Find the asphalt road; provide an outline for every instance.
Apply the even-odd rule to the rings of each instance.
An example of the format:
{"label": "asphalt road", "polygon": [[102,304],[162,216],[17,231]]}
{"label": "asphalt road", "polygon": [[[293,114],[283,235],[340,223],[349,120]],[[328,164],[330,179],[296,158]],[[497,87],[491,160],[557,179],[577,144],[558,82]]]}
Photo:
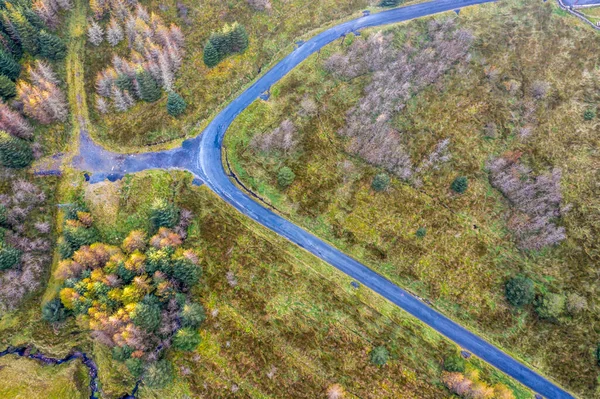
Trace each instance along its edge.
{"label": "asphalt road", "polygon": [[222,155],[222,142],[227,129],[236,116],[285,75],[305,59],[327,44],[346,34],[369,27],[399,22],[474,5],[490,2],[492,0],[437,0],[365,16],[333,27],[305,42],[276,65],[219,113],[200,135],[183,143],[182,147],[174,150],[136,155],[119,155],[108,152],[95,145],[83,131],[79,156],[74,159],[75,166],[94,173],[92,181],[109,177],[116,178],[126,173],[155,168],[174,168],[189,170],[219,196],[244,214],[315,255],[384,297],[459,345],[538,393],[548,398],[574,398],[570,394],[492,345],[441,314],[382,276],[308,232],[262,206],[238,189],[230,180],[223,168]]}

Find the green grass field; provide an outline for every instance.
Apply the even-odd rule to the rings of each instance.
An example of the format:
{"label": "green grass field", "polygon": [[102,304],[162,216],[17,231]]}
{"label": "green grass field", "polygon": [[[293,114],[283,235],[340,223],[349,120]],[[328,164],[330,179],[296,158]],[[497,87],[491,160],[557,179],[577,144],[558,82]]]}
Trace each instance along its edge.
{"label": "green grass field", "polygon": [[[600,37],[575,19],[558,12],[554,4],[523,1],[511,1],[461,10],[457,22],[476,36],[467,68],[450,72],[440,82],[412,97],[391,124],[411,133],[410,154],[418,160],[433,141],[450,136],[452,160],[438,171],[424,173],[419,188],[395,179],[387,192],[375,193],[370,186],[374,175],[380,171],[346,151],[346,142],[335,133],[344,125],[346,112],[358,101],[371,78],[367,75],[348,81],[333,78],[323,67],[323,60],[341,49],[338,42],[309,59],[273,88],[269,102],[257,101],[233,123],[225,140],[230,164],[243,182],[286,216],[405,287],[433,301],[436,307],[517,357],[539,369],[583,397],[595,397],[599,371],[594,353],[599,339],[594,327],[598,321],[595,293],[598,288],[594,271],[598,261],[597,239],[599,207],[596,183],[599,167],[597,152],[599,141],[597,119],[584,120],[584,111],[598,107],[596,48],[600,45]],[[517,249],[506,226],[507,204],[490,184],[484,166],[489,157],[519,151],[537,173],[553,166],[563,168],[562,189],[565,203],[573,207],[563,218],[568,238],[560,246],[526,254]],[[557,324],[538,319],[531,307],[517,311],[504,300],[504,281],[520,272],[535,280],[538,291],[583,295],[588,301],[588,310],[576,317],[566,316]],[[550,82],[551,90],[544,105],[534,110],[537,124],[528,140],[519,140],[518,119],[521,112],[514,97],[503,87],[512,79],[524,86],[541,79]],[[298,129],[299,148],[286,155],[267,155],[251,148],[251,137],[271,131],[289,118]],[[394,35],[396,45],[407,43],[428,21],[420,20],[384,29]],[[277,186],[277,172],[284,164],[293,170],[297,178],[286,191]],[[450,183],[461,174],[469,179],[469,190],[462,196],[450,194]],[[311,117],[299,105],[307,97],[316,103],[319,111]],[[483,127],[492,121],[498,127],[496,138],[484,138]],[[426,228],[427,234],[420,240],[415,234],[420,227]],[[455,18],[451,13],[439,18]]]}

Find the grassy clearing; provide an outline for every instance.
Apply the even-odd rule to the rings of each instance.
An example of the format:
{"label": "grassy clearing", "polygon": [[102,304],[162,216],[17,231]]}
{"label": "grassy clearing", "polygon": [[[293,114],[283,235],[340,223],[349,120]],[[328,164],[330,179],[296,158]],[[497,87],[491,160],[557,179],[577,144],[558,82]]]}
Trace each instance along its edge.
{"label": "grassy clearing", "polygon": [[[595,149],[599,147],[597,118],[587,122],[583,116],[585,109],[598,110],[597,62],[595,56],[600,37],[576,19],[559,14],[554,4],[512,1],[462,10],[458,22],[476,35],[472,61],[466,70],[450,72],[441,83],[413,97],[392,124],[414,134],[409,146],[415,159],[421,159],[430,143],[450,136],[453,157],[448,165],[423,177],[423,185],[418,188],[394,180],[389,191],[375,194],[369,185],[378,170],[345,152],[345,143],[336,133],[344,124],[346,111],[358,101],[370,79],[366,75],[348,82],[336,79],[323,70],[322,61],[340,48],[339,42],[312,57],[273,88],[269,102],[258,101],[236,119],[225,139],[230,163],[244,183],[272,203],[288,217],[403,286],[434,301],[437,308],[584,397],[597,397],[596,380],[599,370],[593,353],[599,338],[593,327],[598,320],[594,271],[598,261],[598,208],[596,181],[600,167]],[[509,207],[489,184],[484,167],[488,157],[519,150],[537,173],[553,166],[562,167],[564,202],[574,206],[564,219],[568,237],[559,247],[525,255],[516,248],[507,229],[505,215]],[[588,301],[588,311],[578,317],[565,317],[558,325],[537,319],[531,307],[517,312],[503,299],[506,278],[522,272],[534,279],[540,291],[582,294]],[[519,81],[524,92],[537,80],[549,81],[551,90],[544,105],[535,109],[537,122],[528,140],[519,140],[518,119],[522,110],[514,108],[515,99],[504,87],[509,80]],[[299,130],[300,149],[287,155],[264,155],[250,148],[251,137],[271,131],[286,119],[291,119]],[[399,46],[414,37],[410,33],[428,22],[420,20],[389,28]],[[285,164],[297,174],[294,184],[284,192],[276,185],[277,170]],[[456,176],[468,176],[470,189],[462,196],[450,194],[449,186]],[[299,104],[306,96],[317,103],[319,112],[308,117]],[[495,122],[498,133],[495,138],[484,138],[484,125]],[[414,234],[421,226],[428,230],[421,240]],[[490,67],[499,73],[490,79]]]}
{"label": "grassy clearing", "polygon": [[90,396],[84,392],[88,385],[87,369],[79,363],[71,363],[54,367],[45,367],[33,360],[18,358],[14,356],[8,356],[0,359],[0,397],[18,399],[80,399]]}

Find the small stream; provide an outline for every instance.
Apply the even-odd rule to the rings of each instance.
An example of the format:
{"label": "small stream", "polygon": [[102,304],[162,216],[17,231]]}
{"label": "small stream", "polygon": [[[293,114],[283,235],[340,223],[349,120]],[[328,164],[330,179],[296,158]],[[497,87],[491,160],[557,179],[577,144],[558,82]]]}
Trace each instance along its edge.
{"label": "small stream", "polygon": [[[90,380],[90,399],[96,399],[100,397],[100,391],[98,385],[98,368],[94,360],[85,353],[80,351],[75,351],[61,359],[59,359],[47,356],[39,352],[33,352],[31,347],[23,346],[25,347],[9,347],[0,353],[0,357],[3,357],[7,355],[16,355],[21,357],[25,357],[36,360],[44,365],[58,365],[69,362],[76,359],[81,359],[82,363],[87,367]],[[135,399],[135,396],[139,387],[140,381],[137,381],[131,394],[125,394],[119,398],[122,399]]]}

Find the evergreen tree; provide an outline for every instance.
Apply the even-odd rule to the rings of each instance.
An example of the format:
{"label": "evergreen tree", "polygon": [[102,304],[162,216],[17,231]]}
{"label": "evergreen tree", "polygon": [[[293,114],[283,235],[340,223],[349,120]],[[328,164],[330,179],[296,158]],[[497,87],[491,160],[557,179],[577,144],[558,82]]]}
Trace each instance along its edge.
{"label": "evergreen tree", "polygon": [[465,362],[463,358],[458,354],[453,354],[451,355],[450,355],[444,359],[444,369],[449,372],[461,372],[461,373],[465,371]]}
{"label": "evergreen tree", "polygon": [[0,74],[4,75],[14,81],[19,77],[21,70],[21,66],[12,58],[13,57],[0,49]]}
{"label": "evergreen tree", "polygon": [[56,323],[61,322],[65,320],[67,316],[66,311],[60,299],[55,298],[45,303],[42,309],[42,319],[50,323]]}
{"label": "evergreen tree", "polygon": [[57,36],[47,32],[41,31],[38,38],[39,48],[39,53],[41,56],[50,60],[61,60],[65,58],[67,50],[65,45],[61,39]]}
{"label": "evergreen tree", "polygon": [[125,361],[125,364],[128,369],[133,376],[137,378],[141,376],[144,370],[144,366],[142,360],[138,358],[130,358]]}
{"label": "evergreen tree", "polygon": [[134,324],[140,327],[149,332],[155,331],[160,324],[161,318],[161,310],[159,305],[150,300],[145,300],[137,304],[136,304],[134,312],[131,315],[131,319]]}
{"label": "evergreen tree", "polygon": [[532,280],[523,276],[516,276],[507,282],[505,288],[505,294],[508,301],[511,305],[518,307],[524,306],[530,304],[533,300],[535,295],[534,284]]}
{"label": "evergreen tree", "polygon": [[197,330],[189,328],[183,328],[178,330],[173,339],[173,348],[184,351],[192,351],[200,344],[201,340],[200,334]]}
{"label": "evergreen tree", "polygon": [[401,2],[401,0],[382,0],[379,4],[380,7],[394,7],[398,6]]}
{"label": "evergreen tree", "polygon": [[173,277],[179,281],[186,286],[191,287],[198,283],[201,276],[201,268],[186,258],[182,258],[175,261],[173,265]]}
{"label": "evergreen tree", "polygon": [[183,98],[176,92],[170,91],[168,95],[167,104],[167,110],[170,116],[176,117],[182,114],[186,110],[187,105]]}
{"label": "evergreen tree", "polygon": [[378,346],[373,349],[370,353],[370,359],[371,363],[376,364],[374,365],[382,366],[386,364],[389,359],[389,353],[387,349],[383,346]]}
{"label": "evergreen tree", "polygon": [[18,9],[12,6],[7,7],[10,20],[13,24],[19,36],[21,44],[24,50],[28,52],[29,54],[34,55],[38,54],[39,48],[37,39],[38,33],[36,29],[23,15]]}
{"label": "evergreen tree", "polygon": [[15,84],[11,79],[6,76],[2,75],[0,75],[0,96],[4,101],[8,100],[16,95],[16,88]]}
{"label": "evergreen tree", "polygon": [[153,102],[158,100],[161,96],[161,89],[156,81],[148,71],[143,70],[137,73],[136,78],[140,88],[141,99],[147,102]]}
{"label": "evergreen tree", "polygon": [[131,77],[126,74],[119,74],[115,80],[115,83],[118,88],[122,90],[126,90],[130,92],[130,93],[134,92],[134,83]]}
{"label": "evergreen tree", "polygon": [[285,188],[289,187],[293,182],[295,178],[295,175],[293,171],[288,167],[284,166],[279,170],[277,178],[277,181],[280,187]]}
{"label": "evergreen tree", "polygon": [[36,12],[31,9],[25,7],[22,11],[23,16],[24,16],[31,25],[38,31],[40,31],[47,28],[46,24],[45,23]]}
{"label": "evergreen tree", "polygon": [[150,210],[150,218],[155,228],[165,227],[169,228],[173,228],[179,221],[180,214],[179,210],[176,206],[169,202],[163,199],[156,199],[153,203]]}
{"label": "evergreen tree", "polygon": [[17,265],[20,261],[22,253],[18,249],[14,248],[3,241],[0,241],[0,271],[9,269]]}
{"label": "evergreen tree", "polygon": [[468,181],[466,177],[462,176],[461,176],[459,177],[458,177],[453,181],[451,185],[451,189],[456,193],[461,194],[465,192],[467,190],[468,186]]}
{"label": "evergreen tree", "polygon": [[29,165],[33,160],[33,153],[28,143],[21,139],[14,137],[3,131],[0,131],[0,164],[9,168],[23,168]]}
{"label": "evergreen tree", "polygon": [[131,354],[132,354],[133,350],[132,348],[126,345],[122,346],[115,346],[112,350],[112,358],[120,362],[123,362],[130,358]]}
{"label": "evergreen tree", "polygon": [[163,387],[169,384],[173,379],[173,368],[171,364],[166,360],[160,360],[150,365],[146,371],[144,380],[145,384],[151,388],[158,388]]}
{"label": "evergreen tree", "polygon": [[181,322],[183,327],[198,328],[203,323],[206,318],[206,314],[202,305],[197,303],[189,303],[184,305],[181,311]]}
{"label": "evergreen tree", "polygon": [[230,50],[232,52],[243,52],[248,46],[248,35],[244,27],[236,22],[233,27],[229,34]]}
{"label": "evergreen tree", "polygon": [[218,55],[219,61],[230,53],[230,44],[227,35],[219,32],[216,32],[211,34],[209,41],[214,47]]}
{"label": "evergreen tree", "polygon": [[379,192],[384,191],[389,187],[390,181],[390,176],[385,173],[381,173],[376,175],[372,182],[372,187],[374,190]]}
{"label": "evergreen tree", "polygon": [[23,54],[22,48],[19,43],[11,39],[9,35],[2,31],[0,31],[0,42],[2,45],[0,48],[9,54],[13,56],[15,60],[19,61]]}
{"label": "evergreen tree", "polygon": [[204,64],[210,68],[211,68],[215,66],[219,63],[220,59],[218,51],[215,48],[211,41],[209,40],[205,46],[203,56]]}

